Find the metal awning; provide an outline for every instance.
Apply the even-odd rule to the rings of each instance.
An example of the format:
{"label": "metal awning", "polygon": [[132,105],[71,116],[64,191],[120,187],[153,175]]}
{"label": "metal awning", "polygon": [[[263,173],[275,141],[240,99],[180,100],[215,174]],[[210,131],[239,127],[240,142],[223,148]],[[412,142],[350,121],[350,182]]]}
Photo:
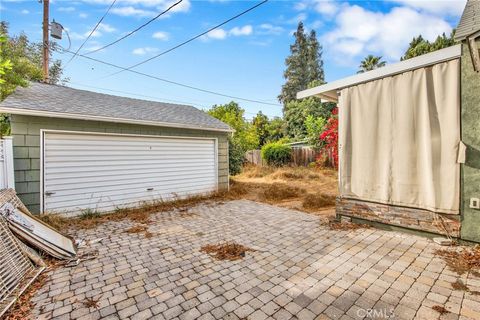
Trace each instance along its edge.
{"label": "metal awning", "polygon": [[458,58],[461,56],[461,46],[460,44],[443,49],[393,64],[370,71],[364,73],[358,74],[309,89],[301,91],[297,93],[297,99],[308,98],[306,97],[316,96],[324,100],[336,102],[338,99],[338,91],[344,88],[372,81],[428,66]]}

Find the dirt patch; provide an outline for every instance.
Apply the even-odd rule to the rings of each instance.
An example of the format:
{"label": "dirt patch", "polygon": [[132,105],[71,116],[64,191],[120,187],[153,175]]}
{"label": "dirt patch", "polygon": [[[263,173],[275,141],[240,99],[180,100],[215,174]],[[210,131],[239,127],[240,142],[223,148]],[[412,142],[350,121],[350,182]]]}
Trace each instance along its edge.
{"label": "dirt patch", "polygon": [[136,225],[132,227],[125,230],[126,233],[133,234],[143,234],[145,238],[150,238],[154,235],[152,233],[148,231],[148,226],[142,225]]}
{"label": "dirt patch", "polygon": [[247,250],[252,252],[256,250],[254,250],[245,246],[231,242],[228,242],[220,244],[203,246],[200,251],[208,254],[218,260],[228,260],[232,261],[241,259],[245,257]]}
{"label": "dirt patch", "polygon": [[433,308],[432,309],[437,312],[441,314],[439,315],[443,315],[449,313],[451,312],[449,311],[444,307],[439,305],[435,305],[431,307]]}
{"label": "dirt patch", "polygon": [[450,270],[455,272],[459,275],[462,275],[466,273],[470,273],[476,276],[480,276],[480,246],[476,246],[474,247],[458,249],[455,248],[451,249],[440,249],[435,251],[435,254],[441,257],[446,263]]}

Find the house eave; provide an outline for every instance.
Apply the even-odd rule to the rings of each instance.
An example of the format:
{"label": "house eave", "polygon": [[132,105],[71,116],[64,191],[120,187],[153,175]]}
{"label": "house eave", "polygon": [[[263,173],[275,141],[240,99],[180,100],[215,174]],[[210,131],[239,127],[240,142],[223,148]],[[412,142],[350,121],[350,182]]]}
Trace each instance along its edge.
{"label": "house eave", "polygon": [[0,113],[4,113],[20,115],[44,117],[59,118],[81,120],[108,122],[116,123],[133,124],[164,127],[188,129],[220,132],[231,133],[235,131],[231,129],[227,129],[207,127],[183,124],[179,123],[162,122],[145,120],[131,119],[111,117],[80,114],[56,112],[36,110],[5,107],[0,107]]}

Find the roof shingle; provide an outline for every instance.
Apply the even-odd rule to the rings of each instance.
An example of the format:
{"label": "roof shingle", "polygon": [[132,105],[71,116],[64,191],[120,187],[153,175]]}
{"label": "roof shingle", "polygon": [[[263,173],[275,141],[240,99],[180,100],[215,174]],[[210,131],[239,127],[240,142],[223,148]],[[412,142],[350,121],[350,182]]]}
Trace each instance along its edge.
{"label": "roof shingle", "polygon": [[459,23],[456,30],[455,36],[455,40],[459,41],[463,40],[468,36],[480,30],[480,0],[468,0]]}
{"label": "roof shingle", "polygon": [[127,122],[119,120],[146,121],[153,125],[191,128],[220,131],[232,131],[228,125],[200,110],[192,106],[166,103],[129,98],[70,88],[65,86],[51,85],[32,82],[28,88],[17,88],[15,92],[0,103],[0,111],[4,108],[8,108],[8,113],[15,113],[15,111],[41,111],[51,113],[58,113],[59,117],[63,115],[80,119],[87,116],[100,117],[105,121],[116,122]]}

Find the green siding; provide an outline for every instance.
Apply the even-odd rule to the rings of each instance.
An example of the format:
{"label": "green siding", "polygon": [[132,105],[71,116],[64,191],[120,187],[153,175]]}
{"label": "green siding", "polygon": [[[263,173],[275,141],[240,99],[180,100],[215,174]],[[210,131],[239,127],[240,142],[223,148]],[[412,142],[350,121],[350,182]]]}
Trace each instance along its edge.
{"label": "green siding", "polygon": [[199,130],[148,126],[79,120],[17,115],[11,115],[11,123],[13,142],[14,164],[16,189],[20,198],[32,212],[37,213],[40,211],[40,129],[46,129],[75,131],[149,135],[168,136],[205,137],[218,139],[218,173],[219,189],[223,190],[228,188],[228,143],[227,141],[228,133]]}
{"label": "green siding", "polygon": [[[461,85],[462,113],[461,115],[462,131],[462,140],[467,147],[466,162],[462,167],[462,222],[461,235],[462,239],[478,242],[480,242],[480,210],[469,208],[469,202],[471,197],[480,198],[480,73],[474,71],[468,48],[464,43],[463,48],[462,62]],[[480,41],[477,41],[479,47]]]}

